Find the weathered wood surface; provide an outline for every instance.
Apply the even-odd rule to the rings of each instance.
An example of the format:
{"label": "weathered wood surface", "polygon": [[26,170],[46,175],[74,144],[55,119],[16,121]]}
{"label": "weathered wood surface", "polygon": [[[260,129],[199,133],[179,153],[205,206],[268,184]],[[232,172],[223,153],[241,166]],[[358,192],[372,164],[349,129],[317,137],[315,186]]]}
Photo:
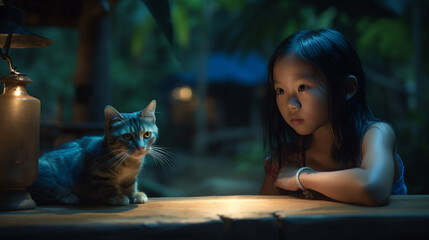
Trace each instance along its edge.
{"label": "weathered wood surface", "polygon": [[407,196],[392,196],[389,205],[378,207],[364,207],[328,201],[299,199],[287,196],[233,196],[211,197],[153,198],[145,204],[118,207],[96,206],[38,206],[35,210],[0,212],[0,239],[131,239],[135,237],[140,239],[303,239],[413,239],[429,235],[429,195],[409,195]]}

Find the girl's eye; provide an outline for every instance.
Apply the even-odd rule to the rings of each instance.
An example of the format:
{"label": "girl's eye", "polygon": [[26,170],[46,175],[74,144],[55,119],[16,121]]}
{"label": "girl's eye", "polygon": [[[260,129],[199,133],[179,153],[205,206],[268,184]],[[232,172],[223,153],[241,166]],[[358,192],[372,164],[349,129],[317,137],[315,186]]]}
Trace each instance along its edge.
{"label": "girl's eye", "polygon": [[301,85],[298,87],[298,91],[300,92],[308,90],[308,86],[306,85]]}
{"label": "girl's eye", "polygon": [[276,92],[277,95],[284,94],[284,89],[280,88],[278,88],[277,87]]}
{"label": "girl's eye", "polygon": [[127,140],[131,140],[132,139],[132,135],[128,133],[122,135],[123,139]]}
{"label": "girl's eye", "polygon": [[145,132],[143,136],[145,139],[149,139],[151,136],[151,132]]}

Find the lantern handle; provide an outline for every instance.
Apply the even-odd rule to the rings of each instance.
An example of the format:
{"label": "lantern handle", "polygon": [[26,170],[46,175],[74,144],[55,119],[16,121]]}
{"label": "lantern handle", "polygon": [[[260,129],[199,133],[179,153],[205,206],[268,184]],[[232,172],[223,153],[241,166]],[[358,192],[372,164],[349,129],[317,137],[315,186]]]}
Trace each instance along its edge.
{"label": "lantern handle", "polygon": [[13,74],[19,74],[19,73],[16,69],[16,67],[13,67],[13,64],[11,59],[8,55],[8,52],[9,50],[12,37],[12,35],[13,34],[9,33],[6,40],[4,47],[5,48],[5,52],[3,55],[3,52],[0,48],[0,54],[3,59],[8,62],[10,71]]}

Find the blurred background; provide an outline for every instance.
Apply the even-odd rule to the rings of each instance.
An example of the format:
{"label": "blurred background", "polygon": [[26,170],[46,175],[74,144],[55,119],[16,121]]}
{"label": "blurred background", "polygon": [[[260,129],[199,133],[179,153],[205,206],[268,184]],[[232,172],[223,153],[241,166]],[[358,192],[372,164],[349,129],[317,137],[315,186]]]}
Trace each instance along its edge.
{"label": "blurred background", "polygon": [[[151,196],[179,196],[257,194],[264,176],[263,163],[266,153],[263,147],[261,116],[261,99],[268,58],[283,39],[301,29],[335,28],[343,33],[355,47],[362,61],[368,82],[367,98],[377,116],[391,123],[396,130],[398,150],[405,163],[405,179],[410,194],[429,194],[429,127],[428,114],[429,32],[427,27],[429,2],[421,0],[368,0],[354,1],[280,0],[259,1],[255,0],[84,0],[3,0],[4,3],[23,8],[26,16],[26,29],[54,41],[53,45],[44,48],[12,49],[8,52],[17,70],[28,75],[34,82],[28,85],[28,92],[42,102],[40,154],[51,151],[63,143],[87,135],[102,135],[104,130],[104,105],[111,105],[121,112],[134,112],[145,108],[152,99],[157,100],[157,123],[161,132],[156,144],[170,151],[171,159],[160,161],[149,158],[139,180],[141,188]],[[10,74],[7,63],[3,60],[0,75]]]}

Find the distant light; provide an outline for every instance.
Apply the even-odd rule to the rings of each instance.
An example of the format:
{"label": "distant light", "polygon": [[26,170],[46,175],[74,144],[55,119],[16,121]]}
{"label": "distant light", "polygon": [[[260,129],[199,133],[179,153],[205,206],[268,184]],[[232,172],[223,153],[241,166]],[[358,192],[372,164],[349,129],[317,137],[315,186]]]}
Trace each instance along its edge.
{"label": "distant light", "polygon": [[192,89],[188,86],[181,86],[183,87],[178,87],[173,90],[172,94],[174,99],[182,101],[186,101],[186,102],[191,100],[193,96],[193,94]]}

